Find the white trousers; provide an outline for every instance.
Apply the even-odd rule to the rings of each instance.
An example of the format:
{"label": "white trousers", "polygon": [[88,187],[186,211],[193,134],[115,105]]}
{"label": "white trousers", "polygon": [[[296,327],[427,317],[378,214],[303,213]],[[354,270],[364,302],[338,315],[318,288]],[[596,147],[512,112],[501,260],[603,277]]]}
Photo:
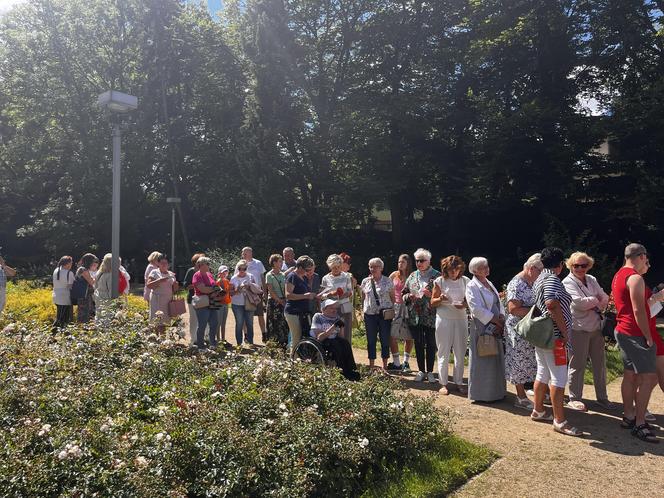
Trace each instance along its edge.
{"label": "white trousers", "polygon": [[536,381],[555,387],[564,389],[566,386],[568,378],[567,365],[556,365],[553,351],[541,349],[536,347],[535,349],[538,371],[537,369]]}
{"label": "white trousers", "polygon": [[192,303],[187,303],[187,307],[189,318],[189,344],[192,345],[196,344],[196,340],[198,323],[196,312],[194,307]]}
{"label": "white trousers", "polygon": [[468,335],[468,321],[465,319],[448,319],[437,316],[436,321],[435,335],[437,346],[437,359],[438,365],[439,383],[445,387],[448,383],[448,376],[450,353],[451,349],[454,354],[453,382],[458,386],[463,384],[464,362],[467,347]]}

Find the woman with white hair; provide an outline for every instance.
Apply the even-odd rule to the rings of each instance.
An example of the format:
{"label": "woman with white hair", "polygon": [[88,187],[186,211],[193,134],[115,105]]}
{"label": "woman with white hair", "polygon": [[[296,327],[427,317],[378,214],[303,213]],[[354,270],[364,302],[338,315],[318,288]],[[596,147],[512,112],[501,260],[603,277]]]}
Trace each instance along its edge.
{"label": "woman with white hair", "polygon": [[[381,357],[384,371],[387,369],[387,363],[390,356],[390,340],[391,324],[395,299],[393,282],[383,274],[384,264],[380,258],[373,258],[368,261],[370,275],[363,280],[360,286],[362,293],[364,318],[367,336],[367,348],[370,367],[374,368],[376,353],[377,338],[381,344]],[[392,314],[389,318],[385,317],[386,311]]]}
{"label": "woman with white hair", "polygon": [[606,374],[605,343],[601,328],[601,313],[608,305],[609,297],[600,286],[595,277],[588,274],[594,264],[594,259],[584,252],[575,252],[565,261],[570,273],[561,281],[572,298],[571,310],[573,322],[570,335],[571,349],[569,360],[568,379],[570,400],[567,407],[575,410],[586,411],[586,406],[582,400],[584,377],[588,357],[590,357],[593,371],[593,380],[597,401],[600,406],[607,409],[616,409],[615,405],[608,400],[606,384]]}
{"label": "woman with white hair", "polygon": [[507,287],[506,294],[508,315],[505,323],[507,331],[505,345],[505,379],[514,385],[517,393],[517,398],[514,406],[525,410],[532,411],[534,406],[532,401],[528,398],[524,387],[525,383],[534,382],[537,372],[537,363],[535,355],[535,347],[516,332],[516,325],[529,311],[535,303],[535,298],[532,287],[543,268],[540,252],[529,257],[523,266],[523,270],[513,277]]}
{"label": "woman with white hair", "polygon": [[235,319],[236,324],[235,329],[236,346],[242,346],[243,338],[243,327],[246,327],[246,338],[249,348],[253,348],[254,332],[254,314],[255,308],[246,305],[246,293],[251,290],[261,291],[260,284],[251,273],[248,272],[247,260],[241,259],[236,263],[235,272],[230,281],[231,306]]}
{"label": "woman with white hair", "polygon": [[414,256],[417,270],[410,275],[406,281],[403,291],[404,300],[407,307],[410,330],[414,340],[417,360],[419,371],[415,378],[416,381],[421,382],[426,378],[429,382],[435,382],[433,371],[437,350],[435,332],[435,322],[436,316],[435,309],[430,306],[434,282],[440,273],[431,266],[431,253],[427,250],[421,248],[415,251]]}
{"label": "woman with white hair", "polygon": [[[473,257],[469,263],[469,270],[473,277],[466,287],[466,299],[473,318],[470,334],[469,351],[469,365],[470,371],[468,385],[468,399],[475,401],[491,402],[503,399],[506,394],[506,385],[504,367],[504,354],[501,339],[505,322],[505,312],[497,291],[493,284],[488,279],[490,269],[487,259],[482,257]],[[493,341],[486,341],[487,349],[480,352],[480,342],[485,343],[480,337],[485,335],[494,337]],[[491,342],[495,345],[495,349],[489,350]]]}
{"label": "woman with white hair", "polygon": [[353,284],[351,275],[341,270],[344,263],[343,258],[337,254],[332,254],[327,257],[326,263],[329,269],[329,273],[323,276],[321,280],[321,286],[323,290],[320,294],[321,300],[330,299],[336,300],[338,307],[338,313],[346,325],[344,338],[350,343],[352,343],[352,329],[353,307],[350,298],[353,292]]}

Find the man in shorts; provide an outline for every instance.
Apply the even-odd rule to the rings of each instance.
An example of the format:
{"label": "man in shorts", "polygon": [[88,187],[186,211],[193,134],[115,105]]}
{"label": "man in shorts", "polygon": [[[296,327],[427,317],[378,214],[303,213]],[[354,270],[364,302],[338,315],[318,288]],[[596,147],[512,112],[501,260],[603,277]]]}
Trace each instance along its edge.
{"label": "man in shorts", "polygon": [[653,339],[656,330],[651,330],[649,318],[650,312],[646,296],[646,285],[641,275],[648,260],[648,255],[644,245],[633,243],[624,248],[625,264],[615,275],[612,282],[612,292],[616,307],[617,323],[614,335],[621,351],[624,367],[624,374],[621,388],[624,410],[621,427],[631,429],[632,434],[643,441],[655,443],[659,442],[650,429],[645,420],[646,411],[652,391],[658,382],[656,366],[656,350]]}

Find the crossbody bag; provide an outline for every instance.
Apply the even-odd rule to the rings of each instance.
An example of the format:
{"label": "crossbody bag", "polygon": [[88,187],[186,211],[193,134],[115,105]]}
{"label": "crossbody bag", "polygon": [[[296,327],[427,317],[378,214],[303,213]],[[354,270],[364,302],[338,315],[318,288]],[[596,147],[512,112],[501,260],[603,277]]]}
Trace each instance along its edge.
{"label": "crossbody bag", "polygon": [[390,320],[394,319],[395,315],[395,311],[393,307],[389,308],[381,308],[380,300],[377,291],[373,277],[370,277],[371,284],[374,298],[379,309],[383,319]]}

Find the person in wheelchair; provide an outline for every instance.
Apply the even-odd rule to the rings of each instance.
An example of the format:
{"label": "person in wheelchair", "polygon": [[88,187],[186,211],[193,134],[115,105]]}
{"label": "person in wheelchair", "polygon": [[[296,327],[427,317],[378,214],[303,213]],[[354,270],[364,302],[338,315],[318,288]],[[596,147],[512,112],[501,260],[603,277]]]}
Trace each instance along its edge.
{"label": "person in wheelchair", "polygon": [[337,301],[330,299],[326,299],[321,304],[322,312],[315,313],[312,320],[310,335],[322,344],[323,348],[333,357],[338,367],[342,369],[343,375],[350,380],[359,380],[359,374],[356,370],[356,366],[351,345],[345,338],[345,323],[339,318],[337,306]]}

